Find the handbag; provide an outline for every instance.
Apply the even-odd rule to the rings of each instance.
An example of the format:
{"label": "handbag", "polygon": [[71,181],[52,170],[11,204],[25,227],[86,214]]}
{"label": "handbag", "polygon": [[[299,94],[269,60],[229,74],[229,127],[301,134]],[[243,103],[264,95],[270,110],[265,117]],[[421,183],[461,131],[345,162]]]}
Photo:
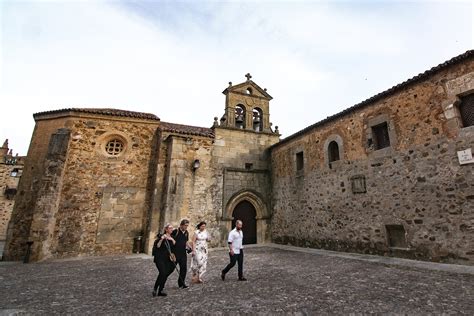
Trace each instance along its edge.
{"label": "handbag", "polygon": [[169,255],[170,261],[175,262],[176,262],[176,257],[174,253],[172,253]]}
{"label": "handbag", "polygon": [[176,257],[174,253],[172,251],[171,253],[171,248],[167,239],[165,239],[165,241],[166,247],[169,253],[169,258],[171,262],[175,263],[176,261]]}

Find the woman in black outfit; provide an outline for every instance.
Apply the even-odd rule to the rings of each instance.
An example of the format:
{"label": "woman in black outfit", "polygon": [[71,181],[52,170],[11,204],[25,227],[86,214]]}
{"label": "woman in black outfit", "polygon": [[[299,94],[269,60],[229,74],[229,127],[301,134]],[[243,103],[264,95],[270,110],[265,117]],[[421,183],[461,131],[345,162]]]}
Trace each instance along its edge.
{"label": "woman in black outfit", "polygon": [[156,239],[153,245],[153,250],[154,262],[159,272],[158,276],[155,283],[153,292],[153,296],[168,296],[163,290],[168,277],[174,270],[174,264],[170,258],[170,250],[175,243],[175,240],[171,236],[171,232],[173,231],[173,227],[171,224],[167,224],[164,229],[164,234],[158,234]]}

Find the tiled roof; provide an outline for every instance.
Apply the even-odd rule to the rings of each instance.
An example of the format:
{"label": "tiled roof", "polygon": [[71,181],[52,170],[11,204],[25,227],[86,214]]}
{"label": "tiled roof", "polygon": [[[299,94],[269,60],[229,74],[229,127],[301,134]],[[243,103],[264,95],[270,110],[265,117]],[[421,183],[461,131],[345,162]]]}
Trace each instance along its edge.
{"label": "tiled roof", "polygon": [[474,50],[468,50],[468,51],[434,67],[386,90],[373,96],[338,113],[328,117],[297,132],[285,138],[271,147],[274,148],[287,142],[316,128],[340,118],[357,110],[361,109],[395,93],[407,87],[412,84],[425,79],[432,75],[433,75],[449,66],[457,64],[470,58],[474,57]]}
{"label": "tiled roof", "polygon": [[148,113],[130,111],[108,108],[67,108],[63,109],[35,113],[33,116],[35,119],[40,116],[44,115],[55,114],[70,112],[76,112],[94,114],[106,115],[113,116],[128,117],[141,119],[154,120],[158,121],[160,120],[156,115]]}
{"label": "tiled roof", "polygon": [[214,137],[214,133],[213,129],[209,128],[200,127],[185,125],[178,124],[165,122],[161,122],[160,127],[163,131],[174,133],[191,135],[208,137],[212,138]]}

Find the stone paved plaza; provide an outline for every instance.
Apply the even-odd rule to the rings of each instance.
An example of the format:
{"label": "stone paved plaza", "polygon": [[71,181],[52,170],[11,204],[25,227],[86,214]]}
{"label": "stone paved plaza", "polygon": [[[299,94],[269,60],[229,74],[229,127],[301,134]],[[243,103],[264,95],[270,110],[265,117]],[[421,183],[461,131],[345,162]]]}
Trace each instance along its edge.
{"label": "stone paved plaza", "polygon": [[210,254],[206,283],[202,285],[193,285],[187,290],[178,290],[176,273],[171,276],[166,287],[169,297],[152,297],[151,293],[157,272],[150,257],[141,255],[86,258],[27,264],[2,262],[0,266],[0,315],[33,314],[135,314],[236,314],[287,314],[310,315],[325,313],[398,313],[420,314],[435,313],[474,314],[474,267],[466,267],[428,264],[403,261],[403,265],[397,263],[400,259],[368,257],[319,251],[295,251],[270,247],[251,247],[245,251],[245,272],[248,282],[237,282],[237,267],[230,271],[225,282],[220,280],[220,271],[228,261],[226,250],[214,250]]}

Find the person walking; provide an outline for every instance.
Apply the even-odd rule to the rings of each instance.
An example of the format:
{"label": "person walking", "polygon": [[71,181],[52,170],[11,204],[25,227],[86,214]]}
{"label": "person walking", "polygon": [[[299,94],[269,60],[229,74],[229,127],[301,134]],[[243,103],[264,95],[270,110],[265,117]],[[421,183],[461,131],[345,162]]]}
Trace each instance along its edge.
{"label": "person walking", "polygon": [[175,268],[175,264],[172,260],[174,256],[171,251],[171,247],[175,244],[175,240],[171,236],[171,232],[173,231],[173,227],[171,224],[167,224],[164,229],[164,234],[158,234],[154,242],[153,247],[152,254],[154,258],[154,262],[159,272],[157,279],[156,279],[153,291],[153,297],[157,296],[168,296],[163,290],[167,280],[168,276],[173,272]]}
{"label": "person walking", "polygon": [[238,263],[238,281],[248,281],[243,275],[243,265],[244,255],[242,243],[243,239],[243,235],[242,228],[243,224],[241,220],[237,220],[235,228],[229,233],[228,239],[229,251],[230,263],[222,270],[221,277],[222,280],[225,281],[225,275],[231,268],[235,266],[236,262]]}
{"label": "person walking", "polygon": [[171,233],[171,236],[175,239],[176,243],[174,247],[174,252],[176,256],[176,265],[179,266],[179,271],[178,284],[179,288],[185,289],[189,287],[185,283],[186,276],[187,270],[187,249],[191,248],[188,243],[189,239],[189,234],[187,230],[189,224],[189,220],[184,219],[180,222],[180,226]]}
{"label": "person walking", "polygon": [[206,229],[206,222],[202,221],[196,226],[197,230],[193,237],[191,270],[193,274],[192,281],[193,279],[193,283],[204,283],[202,278],[205,272],[206,272],[208,256],[208,243],[210,240],[210,236]]}

